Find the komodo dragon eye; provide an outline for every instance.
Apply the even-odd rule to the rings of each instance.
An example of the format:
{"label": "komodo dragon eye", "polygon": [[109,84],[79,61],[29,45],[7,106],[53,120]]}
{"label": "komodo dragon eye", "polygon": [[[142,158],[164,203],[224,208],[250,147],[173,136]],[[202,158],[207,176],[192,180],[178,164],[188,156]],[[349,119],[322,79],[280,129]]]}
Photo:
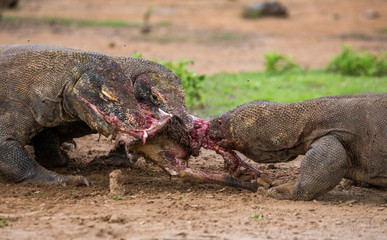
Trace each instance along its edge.
{"label": "komodo dragon eye", "polygon": [[156,91],[152,89],[151,93],[151,97],[153,102],[154,103],[158,105],[164,103],[165,101],[163,97]]}
{"label": "komodo dragon eye", "polygon": [[101,94],[100,94],[102,98],[106,100],[107,99],[109,100],[118,102],[118,98],[108,89],[104,86],[101,89]]}

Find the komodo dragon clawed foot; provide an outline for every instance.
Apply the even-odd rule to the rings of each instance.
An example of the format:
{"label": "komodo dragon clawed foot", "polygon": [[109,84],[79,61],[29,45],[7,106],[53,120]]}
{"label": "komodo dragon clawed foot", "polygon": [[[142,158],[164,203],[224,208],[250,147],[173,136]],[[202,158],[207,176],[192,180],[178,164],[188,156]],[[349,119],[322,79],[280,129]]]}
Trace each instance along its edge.
{"label": "komodo dragon clawed foot", "polygon": [[63,181],[60,183],[65,186],[67,185],[80,186],[84,185],[85,186],[91,186],[91,184],[88,179],[83,176],[77,175],[75,176],[64,176]]}
{"label": "komodo dragon clawed foot", "polygon": [[34,148],[35,158],[38,163],[45,167],[49,168],[64,167],[68,164],[69,160],[69,156],[66,152],[62,150],[59,136],[52,129],[48,129],[43,131],[33,138],[31,139],[31,143]]}
{"label": "komodo dragon clawed foot", "polygon": [[80,175],[70,176],[72,175],[60,175],[54,172],[47,170],[40,166],[39,165],[35,172],[30,176],[20,182],[29,182],[34,183],[32,182],[42,183],[53,184],[58,183],[64,186],[70,186],[68,185],[75,186],[91,186],[91,184],[89,180],[85,177]]}
{"label": "komodo dragon clawed foot", "polygon": [[283,200],[286,199],[290,200],[293,199],[293,191],[295,186],[295,182],[291,182],[291,183],[284,184],[276,187],[271,188],[268,190],[266,192],[265,196],[270,197],[277,199]]}
{"label": "komodo dragon clawed foot", "polygon": [[54,172],[48,170],[39,165],[29,154],[26,149],[22,147],[20,143],[13,139],[8,137],[0,137],[0,151],[2,155],[0,159],[0,171],[7,177],[17,182],[29,182],[52,183],[58,183],[64,185],[83,185],[90,186],[90,182],[86,178],[82,176],[70,176],[60,175]]}
{"label": "komodo dragon clawed foot", "polygon": [[302,159],[300,170],[300,176],[296,183],[288,183],[268,190],[265,196],[267,196],[279,199],[302,200],[311,200],[324,194],[335,187],[345,175],[346,170],[348,167],[348,158],[343,146],[336,137],[327,135],[316,140],[311,144],[311,148]]}
{"label": "komodo dragon clawed foot", "polygon": [[111,150],[106,156],[102,156],[98,158],[91,161],[88,165],[91,166],[101,165],[108,166],[127,167],[131,167],[137,161],[139,157],[136,153],[132,152],[126,152],[125,147],[124,145],[120,145],[115,149]]}

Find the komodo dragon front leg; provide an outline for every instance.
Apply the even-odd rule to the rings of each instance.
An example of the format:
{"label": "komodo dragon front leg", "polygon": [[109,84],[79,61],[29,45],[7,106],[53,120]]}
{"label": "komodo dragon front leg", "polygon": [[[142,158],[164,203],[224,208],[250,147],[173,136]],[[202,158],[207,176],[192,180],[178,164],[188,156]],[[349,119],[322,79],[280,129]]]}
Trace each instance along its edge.
{"label": "komodo dragon front leg", "polygon": [[290,183],[269,189],[265,195],[279,199],[304,200],[311,200],[326,193],[335,187],[345,175],[348,167],[348,158],[345,149],[339,140],[333,136],[325,136],[314,141],[311,147],[302,160],[300,168],[300,176],[297,182]]}
{"label": "komodo dragon front leg", "polygon": [[22,147],[20,143],[10,137],[4,136],[0,136],[0,153],[2,154],[0,158],[0,171],[5,175],[16,182],[33,182],[56,183],[58,182],[64,185],[90,185],[89,181],[83,176],[66,176],[60,175],[54,172],[47,170],[38,164],[29,154],[24,147]]}
{"label": "komodo dragon front leg", "polygon": [[60,138],[54,129],[50,128],[41,132],[41,133],[31,139],[31,143],[34,148],[34,152],[36,161],[40,163],[42,166],[50,168],[57,167],[65,167],[69,161],[69,157],[67,153],[61,149],[61,142]]}
{"label": "komodo dragon front leg", "polygon": [[59,127],[49,128],[44,130],[30,140],[33,147],[36,161],[43,166],[49,168],[64,167],[68,164],[69,158],[67,152],[62,149],[62,143],[73,143],[76,148],[76,143],[72,138],[78,138],[88,134],[97,133],[91,129],[83,122],[79,121],[76,122],[68,123],[66,127]]}

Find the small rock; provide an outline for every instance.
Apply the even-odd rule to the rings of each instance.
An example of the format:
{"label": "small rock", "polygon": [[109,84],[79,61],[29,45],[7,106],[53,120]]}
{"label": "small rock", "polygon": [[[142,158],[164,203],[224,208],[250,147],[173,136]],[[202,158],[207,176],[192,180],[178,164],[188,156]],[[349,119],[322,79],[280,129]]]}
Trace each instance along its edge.
{"label": "small rock", "polygon": [[122,216],[115,214],[111,216],[108,222],[111,223],[123,223],[121,224],[125,223],[125,218]]}
{"label": "small rock", "polygon": [[17,7],[18,4],[18,0],[4,0],[0,1],[0,8],[13,8],[13,9]]}
{"label": "small rock", "polygon": [[258,187],[257,192],[259,195],[265,196],[266,192],[267,194],[267,189],[266,189],[263,187]]}
{"label": "small rock", "polygon": [[121,170],[120,169],[116,169],[118,170],[115,170],[109,174],[110,182],[110,191],[111,195],[113,195],[117,196],[117,195],[121,196],[125,195],[125,184],[124,186],[125,181],[125,177]]}
{"label": "small rock", "polygon": [[348,190],[349,189],[354,185],[354,181],[348,179],[345,179],[341,180],[341,181],[338,186],[340,188]]}
{"label": "small rock", "polygon": [[110,42],[108,46],[110,47],[108,48],[115,48],[116,47],[116,43],[113,41],[111,42]]}
{"label": "small rock", "polygon": [[277,169],[277,167],[273,164],[268,164],[267,167],[267,169]]}
{"label": "small rock", "polygon": [[189,234],[185,232],[181,232],[176,235],[180,236],[185,237]]}
{"label": "small rock", "polygon": [[341,221],[336,221],[335,224],[338,225],[342,225],[344,223]]}
{"label": "small rock", "polygon": [[351,205],[358,203],[358,200],[353,199],[353,200],[348,201],[347,203]]}
{"label": "small rock", "polygon": [[364,13],[366,18],[373,19],[378,18],[380,17],[379,13],[375,10],[371,9],[369,9],[364,12],[366,13]]}
{"label": "small rock", "polygon": [[279,2],[275,1],[267,1],[263,2],[258,2],[249,4],[244,10],[242,14],[244,18],[257,18],[269,16],[278,17],[287,17],[288,15],[287,9]]}

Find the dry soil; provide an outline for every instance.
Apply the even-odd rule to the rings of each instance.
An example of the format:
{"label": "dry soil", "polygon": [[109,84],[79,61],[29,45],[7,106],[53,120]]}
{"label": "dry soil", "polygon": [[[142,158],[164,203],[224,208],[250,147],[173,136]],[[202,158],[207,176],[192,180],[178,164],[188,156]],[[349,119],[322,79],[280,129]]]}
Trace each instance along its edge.
{"label": "dry soil", "polygon": [[[93,135],[76,140],[78,148],[70,151],[71,163],[68,168],[55,170],[64,174],[81,174],[92,180],[92,187],[63,187],[55,185],[33,184],[15,184],[0,177],[0,239],[387,239],[387,194],[384,189],[366,188],[344,181],[332,191],[314,201],[306,202],[280,201],[264,197],[257,193],[214,185],[192,185],[167,176],[156,167],[140,159],[132,168],[125,168],[127,194],[119,198],[109,195],[109,173],[117,168],[102,166],[86,167],[85,164],[106,154],[112,146],[109,140]],[[387,3],[383,0],[343,0],[339,1],[295,0],[282,1],[289,8],[290,17],[286,19],[267,18],[258,20],[245,20],[240,17],[242,7],[253,1],[239,0],[151,0],[143,1],[121,0],[110,1],[98,0],[75,1],[21,0],[18,10],[5,10],[4,15],[31,19],[11,22],[7,21],[0,22],[0,44],[48,44],[101,52],[108,54],[130,56],[135,52],[141,52],[145,58],[163,60],[194,59],[196,64],[191,68],[200,73],[254,71],[262,69],[263,54],[271,50],[293,55],[302,66],[308,68],[324,68],[331,56],[339,52],[342,44],[349,43],[356,49],[375,51],[387,50]],[[136,24],[141,23],[145,12],[151,5],[154,9],[150,19],[152,26],[150,34],[142,34],[139,27],[90,27],[73,24],[69,26],[35,20],[50,17],[99,20],[120,19]],[[297,178],[300,160],[270,166],[251,164],[269,173],[280,184]],[[222,159],[211,151],[203,151],[200,156],[191,159],[191,167],[216,172],[222,172]],[[377,10],[380,17],[372,19],[365,17],[365,10]]]}

